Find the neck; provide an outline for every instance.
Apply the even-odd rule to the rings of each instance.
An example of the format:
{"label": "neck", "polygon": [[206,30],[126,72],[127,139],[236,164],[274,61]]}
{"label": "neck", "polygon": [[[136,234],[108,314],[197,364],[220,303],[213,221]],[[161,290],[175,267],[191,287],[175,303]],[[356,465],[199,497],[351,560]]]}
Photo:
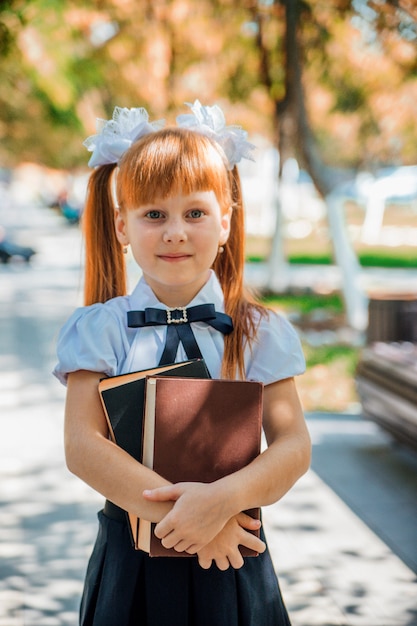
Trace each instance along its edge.
{"label": "neck", "polygon": [[210,274],[208,274],[205,281],[200,284],[196,284],[176,286],[170,286],[168,289],[155,284],[148,284],[160,302],[166,306],[172,308],[180,308],[187,307],[201,290],[210,278]]}

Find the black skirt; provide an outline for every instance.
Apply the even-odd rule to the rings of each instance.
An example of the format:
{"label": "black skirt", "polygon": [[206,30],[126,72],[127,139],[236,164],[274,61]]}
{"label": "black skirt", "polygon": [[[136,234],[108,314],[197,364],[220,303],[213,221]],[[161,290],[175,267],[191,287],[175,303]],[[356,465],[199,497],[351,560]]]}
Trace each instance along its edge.
{"label": "black skirt", "polygon": [[136,551],[132,548],[127,523],[108,518],[101,510],[99,514],[99,532],[88,566],[79,620],[82,626],[291,626],[281,595],[278,583],[268,550],[257,557],[246,558],[244,566],[237,570],[230,568],[223,572],[214,565],[207,571],[201,568],[196,557],[185,558],[165,557],[151,558],[142,551]]}

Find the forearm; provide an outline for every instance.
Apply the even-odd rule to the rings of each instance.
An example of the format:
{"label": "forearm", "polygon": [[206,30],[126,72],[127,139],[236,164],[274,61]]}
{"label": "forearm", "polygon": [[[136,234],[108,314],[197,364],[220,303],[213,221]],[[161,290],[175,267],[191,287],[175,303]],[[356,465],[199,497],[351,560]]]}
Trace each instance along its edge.
{"label": "forearm", "polygon": [[222,500],[228,508],[228,515],[232,516],[241,511],[272,504],[282,498],[292,487],[299,478],[307,471],[310,461],[310,445],[308,436],[301,435],[284,437],[273,443],[258,457],[251,464],[235,473],[219,480],[216,484]]}
{"label": "forearm", "polygon": [[103,438],[98,434],[92,437],[67,437],[65,446],[67,465],[69,470],[103,496],[122,508],[144,519],[158,523],[172,507],[171,502],[152,503],[144,499],[142,494],[145,489],[167,486],[169,482],[139,463],[111,441]]}
{"label": "forearm", "polygon": [[158,523],[172,507],[171,502],[155,503],[144,499],[142,495],[145,489],[163,486],[170,483],[139,463],[108,438],[108,429],[98,393],[98,385],[101,375],[93,372],[79,371],[69,375],[65,414],[65,427],[64,434],[66,461],[69,469],[94,489],[122,508],[145,519]]}

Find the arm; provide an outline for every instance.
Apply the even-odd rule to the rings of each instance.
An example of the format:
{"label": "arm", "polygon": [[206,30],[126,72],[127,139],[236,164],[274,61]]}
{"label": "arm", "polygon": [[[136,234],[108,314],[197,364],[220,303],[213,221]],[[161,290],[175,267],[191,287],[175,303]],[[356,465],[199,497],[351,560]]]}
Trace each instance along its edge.
{"label": "arm", "polygon": [[235,473],[210,484],[182,483],[153,491],[144,493],[146,498],[155,501],[176,500],[173,510],[156,526],[156,535],[163,539],[163,544],[168,547],[174,547],[191,552],[198,552],[215,537],[230,519],[241,511],[255,507],[271,504],[280,499],[309,467],[311,449],[310,440],[293,378],[266,385],[264,396],[264,413],[263,422],[268,448],[249,465]]}
{"label": "arm", "polygon": [[145,488],[155,488],[170,483],[139,463],[109,439],[107,423],[102,407],[98,390],[98,383],[102,375],[98,373],[86,371],[78,371],[69,375],[66,400],[64,437],[67,466],[71,471],[97,491],[122,508],[139,516],[154,522],[159,522],[172,507],[172,502],[155,503],[143,498],[142,493]]}
{"label": "arm", "polygon": [[244,481],[245,488],[239,491],[235,475],[230,477],[229,489],[236,489],[238,497],[242,499],[243,508],[251,508],[254,501],[258,507],[272,504],[282,498],[302,475],[308,470],[311,458],[311,443],[294,379],[290,378],[266,386],[264,394],[264,409],[263,424],[268,447],[251,465],[242,470],[238,480]]}

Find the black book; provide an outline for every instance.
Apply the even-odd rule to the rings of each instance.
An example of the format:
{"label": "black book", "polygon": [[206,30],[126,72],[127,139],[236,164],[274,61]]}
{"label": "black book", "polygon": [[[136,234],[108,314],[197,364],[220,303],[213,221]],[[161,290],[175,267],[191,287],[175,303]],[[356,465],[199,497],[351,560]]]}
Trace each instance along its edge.
{"label": "black book", "polygon": [[[188,361],[153,368],[102,379],[99,383],[99,393],[112,440],[138,461],[142,463],[143,433],[143,419],[146,383],[146,378],[153,375],[188,378],[211,378],[203,359],[196,359]],[[126,512],[130,526],[133,546],[138,549],[138,536],[140,520],[136,516]]]}

